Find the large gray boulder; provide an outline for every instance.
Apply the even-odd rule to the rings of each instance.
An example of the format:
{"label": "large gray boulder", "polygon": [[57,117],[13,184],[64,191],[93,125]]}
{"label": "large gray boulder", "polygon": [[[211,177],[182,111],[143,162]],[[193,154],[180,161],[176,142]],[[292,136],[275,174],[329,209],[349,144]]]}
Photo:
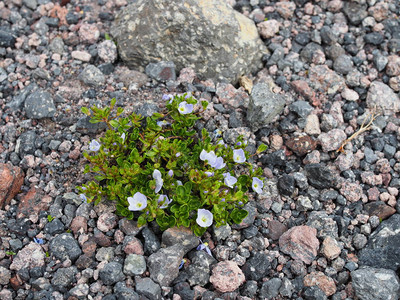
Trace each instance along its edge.
{"label": "large gray boulder", "polygon": [[268,51],[260,38],[256,27],[253,21],[232,9],[225,1],[215,0],[188,0],[183,2],[179,0],[138,0],[128,6],[118,14],[111,29],[111,33],[118,45],[119,54],[122,59],[129,67],[143,72],[147,64],[160,61],[173,61],[178,72],[185,67],[192,67],[200,77],[218,80],[227,80],[235,84],[240,76],[256,71],[262,67],[261,57]]}

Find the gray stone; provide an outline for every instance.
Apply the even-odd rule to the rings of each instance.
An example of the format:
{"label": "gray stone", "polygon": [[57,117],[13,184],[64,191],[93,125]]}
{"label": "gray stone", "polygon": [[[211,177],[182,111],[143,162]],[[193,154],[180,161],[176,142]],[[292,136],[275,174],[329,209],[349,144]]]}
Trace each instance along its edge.
{"label": "gray stone", "polygon": [[29,8],[33,10],[35,10],[37,6],[37,1],[35,0],[23,0],[23,4]]}
{"label": "gray stone", "polygon": [[103,261],[107,261],[109,262],[113,260],[114,258],[114,248],[112,247],[103,247],[99,249],[98,250],[95,257],[96,257],[96,260],[101,262]]}
{"label": "gray stone", "polygon": [[202,286],[206,285],[209,281],[211,264],[217,261],[204,251],[196,251],[191,259],[191,263],[186,271],[188,278],[189,283],[191,286],[198,285]]}
{"label": "gray stone", "polygon": [[174,228],[170,228],[163,232],[162,237],[162,245],[168,247],[178,244],[180,244],[182,249],[183,250],[185,254],[199,245],[199,238],[193,234],[193,232],[189,229],[182,227],[178,228],[176,227],[172,227]]}
{"label": "gray stone", "polygon": [[286,102],[284,96],[280,94],[276,94],[271,91],[271,87],[264,83],[259,83],[254,85],[250,98],[249,105],[247,113],[247,120],[254,131],[266,126],[268,124],[278,115],[282,112]]}
{"label": "gray stone", "polygon": [[309,214],[308,218],[307,225],[316,229],[317,229],[317,237],[322,238],[329,236],[336,238],[338,237],[338,227],[337,223],[332,217],[327,215],[325,212],[321,211],[313,211]]}
{"label": "gray stone", "polygon": [[330,45],[335,44],[338,39],[338,35],[328,26],[323,26],[320,31],[321,38],[323,43]]}
{"label": "gray stone", "polygon": [[378,81],[374,81],[370,85],[367,96],[366,101],[368,108],[374,110],[376,108],[377,112],[381,112],[385,115],[390,115],[396,113],[400,111],[400,101],[399,96],[395,94],[393,90],[387,85],[382,82]]}
{"label": "gray stone", "polygon": [[157,284],[151,279],[147,277],[148,278],[135,277],[136,287],[136,292],[140,295],[142,295],[146,297],[151,300],[160,300],[162,299],[161,290],[160,286]]}
{"label": "gray stone", "polygon": [[176,79],[176,73],[175,66],[174,62],[170,61],[169,62],[161,61],[162,62],[155,63],[151,63],[146,66],[145,71],[148,76],[155,79],[160,82],[175,81]]}
{"label": "gray stone", "polygon": [[84,283],[85,284],[79,284],[77,285],[68,292],[73,296],[78,297],[78,299],[82,299],[86,298],[86,297],[89,293],[89,285]]}
{"label": "gray stone", "polygon": [[310,164],[305,166],[305,173],[308,179],[309,184],[319,189],[325,189],[330,188],[335,186],[337,179],[334,173],[326,166],[323,164],[320,163],[316,164]]}
{"label": "gray stone", "polygon": [[280,278],[271,278],[270,280],[263,282],[260,292],[260,294],[259,294],[262,299],[272,299],[278,296],[280,287],[281,287],[282,282]]}
{"label": "gray stone", "polygon": [[291,298],[292,294],[294,290],[293,284],[291,282],[288,278],[285,277],[282,279],[281,286],[279,289],[279,292],[282,296],[287,298]]}
{"label": "gray stone", "polygon": [[322,47],[318,44],[313,42],[311,42],[304,47],[300,53],[300,57],[308,63],[312,63],[313,62],[313,58],[316,52],[324,52]]}
{"label": "gray stone", "polygon": [[382,269],[376,268],[367,267],[363,267],[359,269],[351,272],[352,284],[356,295],[359,299],[364,300],[395,300],[399,298],[400,282],[399,278],[393,270]]}
{"label": "gray stone", "polygon": [[45,225],[45,232],[51,235],[59,234],[64,232],[64,224],[58,219],[54,219],[54,220],[50,222]]}
{"label": "gray stone", "polygon": [[24,108],[28,118],[39,119],[50,117],[53,117],[56,111],[56,108],[53,101],[51,94],[43,90],[39,89],[30,94],[25,100]]}
{"label": "gray stone", "polygon": [[78,132],[87,133],[96,133],[106,128],[107,126],[106,124],[102,122],[96,123],[90,123],[90,117],[86,116],[84,116],[77,121],[76,125],[76,129]]}
{"label": "gray stone", "polygon": [[57,236],[51,240],[49,246],[49,250],[50,254],[63,261],[69,258],[73,262],[80,256],[82,252],[77,241],[73,238],[72,234],[68,233],[64,233]]}
{"label": "gray stone", "polygon": [[304,294],[305,299],[308,300],[326,300],[328,299],[325,293],[316,285],[315,285],[305,289]]}
{"label": "gray stone", "polygon": [[112,285],[116,283],[125,279],[125,276],[122,270],[122,265],[119,263],[114,261],[107,264],[100,270],[99,275],[100,279],[102,280],[104,284],[108,285]]}
{"label": "gray stone", "polygon": [[144,227],[142,231],[142,235],[145,241],[144,244],[144,251],[146,255],[149,255],[154,253],[158,251],[161,247],[161,246],[160,242],[155,234],[147,227]]}
{"label": "gray stone", "polygon": [[8,284],[10,279],[11,279],[11,271],[4,267],[0,266],[0,285],[6,285]]}
{"label": "gray stone", "polygon": [[396,271],[400,266],[400,214],[394,214],[388,219],[383,221],[374,232],[370,235],[368,243],[365,248],[360,251],[359,256],[359,264],[379,268],[391,269]]}
{"label": "gray stone", "polygon": [[178,276],[179,272],[179,266],[183,257],[185,253],[184,250],[180,244],[177,244],[166,248],[162,248],[158,251],[148,257],[148,267],[150,274],[150,278],[162,286],[169,286],[172,281]]}
{"label": "gray stone", "polygon": [[300,100],[291,104],[289,107],[290,110],[298,114],[300,117],[305,118],[312,112],[314,108],[307,102],[302,100]]}
{"label": "gray stone", "polygon": [[11,32],[3,30],[0,30],[0,47],[14,47],[16,39],[16,38]]}
{"label": "gray stone", "polygon": [[271,268],[271,264],[267,254],[266,254],[262,252],[256,252],[253,256],[246,261],[242,268],[243,273],[244,273],[247,280],[253,280],[257,281],[261,279],[266,276]]}
{"label": "gray stone", "polygon": [[37,85],[35,83],[31,83],[26,87],[17,95],[13,97],[12,101],[6,104],[6,107],[8,107],[14,110],[20,110],[25,101],[28,96],[32,94],[33,91],[37,89]]}
{"label": "gray stone", "polygon": [[214,224],[213,228],[214,236],[217,241],[219,241],[224,240],[230,236],[232,231],[230,226],[231,225],[227,224],[226,225],[218,227],[217,228]]}
{"label": "gray stone", "polygon": [[15,152],[16,152],[21,156],[19,157],[23,157],[28,154],[34,154],[35,150],[36,150],[35,143],[37,135],[34,131],[28,131],[21,134],[16,143]]}
{"label": "gray stone", "polygon": [[[125,283],[123,282],[119,282],[115,284],[114,289],[114,293],[117,297],[118,300],[139,300],[140,298],[140,296],[131,288],[126,287]],[[103,300],[105,299],[104,297]]]}
{"label": "gray stone", "polygon": [[250,73],[262,68],[261,57],[268,51],[260,38],[256,27],[251,20],[232,9],[228,4],[223,1],[212,0],[208,1],[186,1],[184,6],[179,0],[166,1],[158,0],[138,0],[127,6],[116,18],[111,33],[117,42],[120,56],[125,63],[132,68],[142,71],[150,62],[165,61],[174,61],[178,72],[185,67],[192,67],[200,77],[221,80],[227,80],[233,83],[237,82],[240,76]]}
{"label": "gray stone", "polygon": [[145,262],[144,256],[135,254],[129,254],[126,258],[124,264],[124,268],[123,270],[125,274],[129,276],[142,275],[146,270],[146,260]]}
{"label": "gray stone", "polygon": [[373,33],[369,33],[364,36],[364,41],[369,44],[372,44],[377,46],[381,44],[384,40],[384,36],[381,33],[377,32],[371,32]]}
{"label": "gray stone", "polygon": [[84,83],[89,86],[98,87],[104,84],[105,82],[105,77],[103,74],[96,66],[92,65],[88,65],[80,74],[78,77],[79,81],[80,80]]}
{"label": "gray stone", "polygon": [[52,285],[58,286],[64,288],[66,288],[76,281],[75,277],[78,272],[77,268],[74,266],[70,266],[72,267],[58,269],[53,275],[53,277],[51,281]]}
{"label": "gray stone", "polygon": [[346,55],[341,55],[335,59],[333,66],[334,70],[339,73],[345,75],[352,71],[353,67],[353,62],[350,56]]}
{"label": "gray stone", "polygon": [[49,49],[54,53],[56,53],[62,55],[64,51],[64,42],[62,38],[60,37],[55,37],[51,42],[49,46]]}
{"label": "gray stone", "polygon": [[346,1],[344,2],[343,3],[343,11],[346,16],[349,20],[351,24],[356,25],[360,24],[364,18],[368,16],[367,7],[366,3],[365,5],[358,3],[354,1]]}
{"label": "gray stone", "polygon": [[383,71],[386,66],[388,62],[388,58],[380,53],[378,53],[374,55],[373,60],[375,66],[379,72]]}

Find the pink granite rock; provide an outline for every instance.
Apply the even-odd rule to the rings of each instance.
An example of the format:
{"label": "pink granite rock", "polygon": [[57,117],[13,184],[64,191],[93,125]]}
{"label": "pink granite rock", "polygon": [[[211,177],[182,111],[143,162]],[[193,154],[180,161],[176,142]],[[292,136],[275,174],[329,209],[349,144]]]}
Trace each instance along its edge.
{"label": "pink granite rock", "polygon": [[104,232],[107,232],[114,228],[117,224],[118,218],[115,214],[106,212],[108,213],[106,213],[102,214],[98,219],[97,224],[98,229]]}
{"label": "pink granite rock", "polygon": [[31,242],[16,254],[10,267],[11,270],[20,270],[24,268],[40,267],[44,265],[45,254],[42,248],[38,243]]}
{"label": "pink granite rock", "polygon": [[293,259],[297,259],[302,261],[307,264],[311,264],[311,263],[315,258],[317,254],[319,247],[319,241],[316,236],[317,230],[314,228],[307,226],[295,226],[290,229],[282,235],[279,239],[279,246],[281,251],[286,254],[290,255]]}
{"label": "pink granite rock", "polygon": [[321,272],[312,272],[312,273],[305,276],[304,279],[304,285],[308,287],[314,286],[317,285],[328,297],[332,295],[336,292],[336,286],[334,280],[323,273]]}
{"label": "pink granite rock", "polygon": [[245,282],[245,277],[242,271],[235,262],[229,261],[224,261],[218,263],[214,268],[211,275],[210,280],[216,290],[223,293],[227,292],[231,292],[237,289],[242,284]]}

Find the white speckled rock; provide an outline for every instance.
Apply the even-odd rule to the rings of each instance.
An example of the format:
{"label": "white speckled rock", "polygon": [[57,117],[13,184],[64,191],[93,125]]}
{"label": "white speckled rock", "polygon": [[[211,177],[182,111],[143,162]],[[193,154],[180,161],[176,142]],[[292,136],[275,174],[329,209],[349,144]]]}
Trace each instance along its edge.
{"label": "white speckled rock", "polygon": [[260,38],[256,27],[253,21],[232,9],[225,1],[209,0],[189,0],[184,2],[177,0],[166,1],[160,0],[138,0],[126,7],[116,18],[111,33],[118,45],[119,54],[123,61],[131,67],[143,71],[145,66],[151,62],[166,61],[174,61],[178,73],[184,67],[192,67],[200,77],[218,79],[226,79],[233,83],[237,82],[240,76],[262,68],[261,56],[268,51]]}

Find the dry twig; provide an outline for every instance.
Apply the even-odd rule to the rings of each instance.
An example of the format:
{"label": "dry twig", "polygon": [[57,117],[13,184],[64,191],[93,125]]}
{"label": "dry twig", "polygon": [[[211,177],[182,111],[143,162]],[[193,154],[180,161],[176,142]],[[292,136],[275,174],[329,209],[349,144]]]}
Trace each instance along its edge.
{"label": "dry twig", "polygon": [[[365,119],[363,121],[360,128],[352,135],[342,143],[338,150],[335,151],[338,152],[345,153],[344,146],[351,141],[357,137],[364,132],[370,129],[373,124],[373,122],[379,115],[379,113],[375,113],[375,109],[374,111],[369,113]],[[365,125],[366,122],[369,118],[370,116],[370,119],[367,125]]]}

